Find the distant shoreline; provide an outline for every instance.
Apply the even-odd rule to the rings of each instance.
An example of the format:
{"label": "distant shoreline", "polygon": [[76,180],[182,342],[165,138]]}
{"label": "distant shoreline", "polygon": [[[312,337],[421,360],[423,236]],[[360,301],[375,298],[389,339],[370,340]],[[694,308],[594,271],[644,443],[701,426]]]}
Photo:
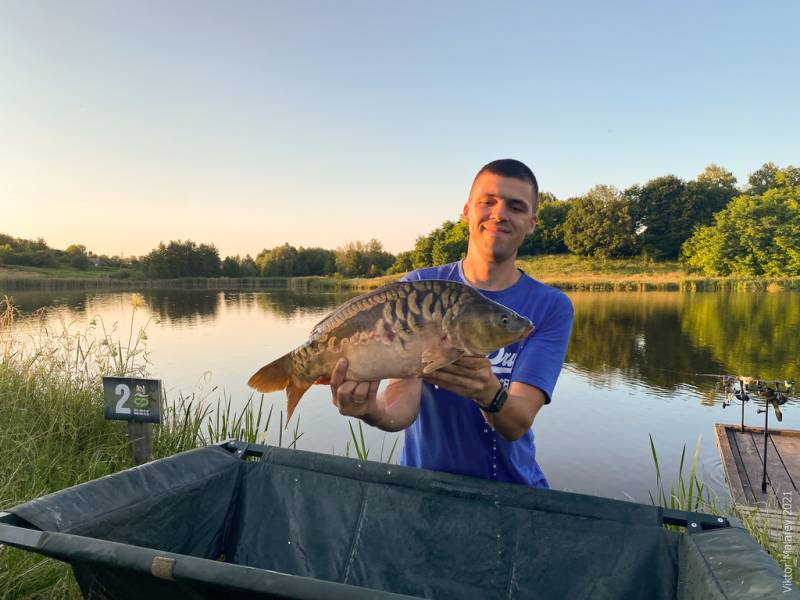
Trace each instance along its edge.
{"label": "distant shoreline", "polygon": [[[233,278],[221,277],[215,278],[193,277],[173,279],[123,279],[79,277],[50,277],[39,274],[28,275],[20,273],[10,275],[0,272],[0,294],[13,291],[103,290],[112,291],[133,291],[155,289],[234,290],[269,290],[310,291],[366,291],[399,279],[402,275],[394,275],[361,279],[309,276],[305,277]],[[713,291],[800,291],[800,277],[776,278],[710,277],[692,276],[680,273],[628,273],[622,274],[585,272],[540,274],[523,260],[519,265],[521,269],[542,282],[566,291],[673,291],[690,292]]]}

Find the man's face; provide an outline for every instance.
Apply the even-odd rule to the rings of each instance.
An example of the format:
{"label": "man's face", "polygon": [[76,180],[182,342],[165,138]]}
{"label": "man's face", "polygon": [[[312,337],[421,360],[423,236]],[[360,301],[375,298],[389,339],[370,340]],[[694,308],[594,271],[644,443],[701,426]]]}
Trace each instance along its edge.
{"label": "man's face", "polygon": [[514,178],[510,178],[484,172],[476,180],[468,200],[463,209],[463,216],[469,225],[469,245],[482,257],[492,262],[501,262],[513,257],[527,235],[533,232],[536,221],[533,211],[533,187],[531,183]]}

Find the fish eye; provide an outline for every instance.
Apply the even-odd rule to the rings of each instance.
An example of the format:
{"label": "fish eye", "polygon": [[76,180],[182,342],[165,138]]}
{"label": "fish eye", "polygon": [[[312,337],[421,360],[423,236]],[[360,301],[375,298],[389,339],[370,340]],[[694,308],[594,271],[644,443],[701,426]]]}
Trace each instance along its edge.
{"label": "fish eye", "polygon": [[507,314],[503,314],[501,317],[501,322],[503,325],[507,325],[509,321],[509,318]]}

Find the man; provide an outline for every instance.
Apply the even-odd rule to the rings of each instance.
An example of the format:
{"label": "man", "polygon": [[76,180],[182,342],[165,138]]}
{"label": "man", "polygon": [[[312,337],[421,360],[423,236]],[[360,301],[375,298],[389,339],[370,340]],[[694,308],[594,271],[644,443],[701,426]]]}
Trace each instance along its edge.
{"label": "man", "polygon": [[516,254],[526,235],[535,231],[538,187],[533,171],[519,161],[504,158],[485,165],[476,175],[462,214],[469,225],[468,253],[463,261],[408,273],[406,280],[433,279],[454,280],[473,286],[489,298],[529,318],[536,328],[532,335],[487,357],[464,357],[422,379],[391,380],[385,390],[378,396],[378,382],[347,381],[347,360],[341,359],[331,375],[332,400],[342,415],[355,417],[386,431],[405,430],[405,442],[401,464],[547,488],[548,482],[535,460],[534,436],[530,426],[541,407],[549,402],[565,356],[573,319],[572,302],[562,293],[531,278],[515,267]]}

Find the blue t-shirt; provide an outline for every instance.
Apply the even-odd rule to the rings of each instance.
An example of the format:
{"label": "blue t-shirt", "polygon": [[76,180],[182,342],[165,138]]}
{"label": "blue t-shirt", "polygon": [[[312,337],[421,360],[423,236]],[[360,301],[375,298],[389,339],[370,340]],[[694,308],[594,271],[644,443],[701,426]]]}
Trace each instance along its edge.
{"label": "blue t-shirt", "polygon": [[[405,442],[400,464],[411,466],[539,487],[550,487],[535,459],[534,435],[531,429],[517,441],[507,441],[487,424],[475,402],[438,387],[423,382],[419,415],[412,425],[405,430]],[[573,320],[573,308],[570,300],[561,291],[543,284],[523,273],[517,283],[502,291],[478,290],[488,298],[512,309],[530,319],[535,327],[534,332],[524,340],[505,347],[489,355],[494,373],[506,388],[514,380],[536,387],[543,391],[549,403],[565,357]],[[408,274],[403,280],[441,279],[467,283],[460,262],[437,267],[421,269]]]}

